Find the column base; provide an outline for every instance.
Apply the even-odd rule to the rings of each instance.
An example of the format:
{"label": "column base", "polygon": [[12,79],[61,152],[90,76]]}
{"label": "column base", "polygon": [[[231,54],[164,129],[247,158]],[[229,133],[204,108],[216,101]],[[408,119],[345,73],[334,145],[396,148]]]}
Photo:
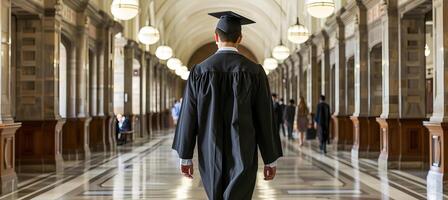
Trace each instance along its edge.
{"label": "column base", "polygon": [[0,124],[0,130],[1,138],[0,147],[2,150],[2,158],[0,161],[0,176],[1,188],[0,194],[4,194],[9,193],[13,191],[17,188],[17,176],[15,170],[15,140],[15,136],[17,129],[19,129],[21,125],[20,123],[11,123],[9,124]]}
{"label": "column base", "polygon": [[347,151],[351,151],[352,147],[353,147],[354,139],[354,133],[353,135],[354,128],[352,120],[351,121],[350,116],[344,116],[344,129],[345,133],[344,144],[344,150]]}
{"label": "column base", "polygon": [[352,121],[353,125],[353,144],[351,150],[351,154],[352,158],[359,158],[360,151],[361,152],[366,152],[367,148],[368,140],[367,141],[368,135],[368,118],[366,117],[351,116],[350,119]]}
{"label": "column base", "polygon": [[[428,181],[431,176],[437,179],[436,183],[444,182],[448,182],[448,176],[445,174],[448,173],[448,160],[446,156],[448,151],[448,122],[437,122],[425,121],[424,126],[429,130],[430,158],[430,168],[428,176]],[[429,188],[429,181],[428,186]]]}
{"label": "column base", "polygon": [[438,171],[434,171],[430,170],[427,176],[427,199],[444,199],[443,188],[444,190],[444,185],[448,184],[448,180],[447,176],[441,173],[436,172]]}
{"label": "column base", "polygon": [[62,144],[62,128],[65,122],[62,118],[58,120],[28,121],[23,121],[21,127],[17,130],[16,139],[15,138],[16,144],[16,172],[46,172],[63,171]]}
{"label": "column base", "polygon": [[105,116],[93,116],[92,119],[90,123],[89,130],[89,146],[91,151],[97,152],[106,151],[107,149],[106,140],[108,139],[106,133],[106,123],[107,117]]}
{"label": "column base", "polygon": [[399,166],[399,124],[398,119],[376,118],[377,122],[379,123],[380,129],[380,155],[378,161],[378,165],[380,169],[386,170],[390,168],[393,169],[397,169]]}
{"label": "column base", "polygon": [[342,116],[332,116],[333,126],[333,138],[332,143],[335,149],[333,150],[344,150],[345,148],[344,143],[345,145],[345,118]]}
{"label": "column base", "polygon": [[107,150],[111,152],[115,152],[117,146],[116,139],[116,117],[113,115],[108,115],[110,116],[106,116],[105,125],[106,143]]}
{"label": "column base", "polygon": [[69,160],[76,160],[89,159],[91,154],[89,146],[89,127],[91,119],[89,116],[84,118],[68,118],[63,128],[63,151],[64,159]]}

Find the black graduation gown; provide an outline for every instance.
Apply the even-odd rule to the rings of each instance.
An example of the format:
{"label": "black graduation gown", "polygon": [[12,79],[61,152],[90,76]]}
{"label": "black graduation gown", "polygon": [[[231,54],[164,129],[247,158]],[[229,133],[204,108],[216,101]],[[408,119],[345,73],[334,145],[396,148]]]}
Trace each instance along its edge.
{"label": "black graduation gown", "polygon": [[228,199],[251,199],[256,179],[258,156],[258,148],[265,164],[272,163],[282,156],[279,134],[274,134],[273,127],[272,101],[267,78],[261,65],[256,64],[236,52],[230,51],[219,51],[192,69],[186,86],[179,119],[173,143],[173,149],[177,151],[181,159],[192,159],[196,141],[198,146],[199,171],[208,197],[213,200]]}
{"label": "black graduation gown", "polygon": [[325,142],[327,141],[329,137],[329,133],[330,123],[331,117],[330,108],[328,104],[324,102],[320,102],[317,106],[317,110],[315,120],[319,127],[318,128],[318,135],[321,142]]}

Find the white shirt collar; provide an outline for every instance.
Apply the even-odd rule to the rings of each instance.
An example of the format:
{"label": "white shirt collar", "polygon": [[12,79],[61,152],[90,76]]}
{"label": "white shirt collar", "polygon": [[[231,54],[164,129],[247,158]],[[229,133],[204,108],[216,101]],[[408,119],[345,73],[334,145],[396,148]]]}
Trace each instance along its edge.
{"label": "white shirt collar", "polygon": [[238,52],[238,49],[234,47],[222,47],[217,50],[219,51],[231,51]]}

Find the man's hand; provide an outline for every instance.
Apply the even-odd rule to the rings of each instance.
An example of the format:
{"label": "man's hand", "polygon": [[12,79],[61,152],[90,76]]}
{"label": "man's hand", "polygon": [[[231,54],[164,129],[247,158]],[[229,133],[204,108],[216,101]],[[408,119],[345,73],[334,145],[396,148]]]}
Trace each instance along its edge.
{"label": "man's hand", "polygon": [[181,171],[182,175],[188,178],[193,179],[193,172],[194,170],[193,165],[181,165]]}
{"label": "man's hand", "polygon": [[265,166],[264,169],[264,180],[268,181],[273,180],[276,174],[276,167]]}

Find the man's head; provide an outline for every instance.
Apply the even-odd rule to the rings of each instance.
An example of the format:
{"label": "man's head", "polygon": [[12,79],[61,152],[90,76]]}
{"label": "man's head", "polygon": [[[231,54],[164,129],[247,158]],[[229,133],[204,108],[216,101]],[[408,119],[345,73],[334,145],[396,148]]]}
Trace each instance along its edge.
{"label": "man's head", "polygon": [[282,103],[284,102],[283,98],[280,98],[279,102]]}
{"label": "man's head", "polygon": [[294,105],[295,104],[295,100],[294,99],[290,99],[289,101],[290,105]]}
{"label": "man's head", "polygon": [[320,96],[320,101],[323,102],[325,101],[325,96],[323,95]]}
{"label": "man's head", "polygon": [[224,11],[222,12],[208,13],[210,15],[219,19],[218,23],[215,30],[215,40],[219,48],[225,46],[231,47],[237,47],[241,41],[242,37],[241,30],[241,26],[244,25],[255,23],[255,22],[243,16],[231,11]]}
{"label": "man's head", "polygon": [[123,119],[123,115],[121,114],[117,114],[116,117],[119,122]]}
{"label": "man's head", "polygon": [[236,47],[241,43],[242,37],[242,35],[240,31],[238,32],[233,32],[227,33],[217,28],[215,31],[215,36],[214,36],[216,44],[219,46],[217,47],[228,46]]}
{"label": "man's head", "polygon": [[272,94],[272,99],[275,100],[277,100],[277,94],[275,93]]}

